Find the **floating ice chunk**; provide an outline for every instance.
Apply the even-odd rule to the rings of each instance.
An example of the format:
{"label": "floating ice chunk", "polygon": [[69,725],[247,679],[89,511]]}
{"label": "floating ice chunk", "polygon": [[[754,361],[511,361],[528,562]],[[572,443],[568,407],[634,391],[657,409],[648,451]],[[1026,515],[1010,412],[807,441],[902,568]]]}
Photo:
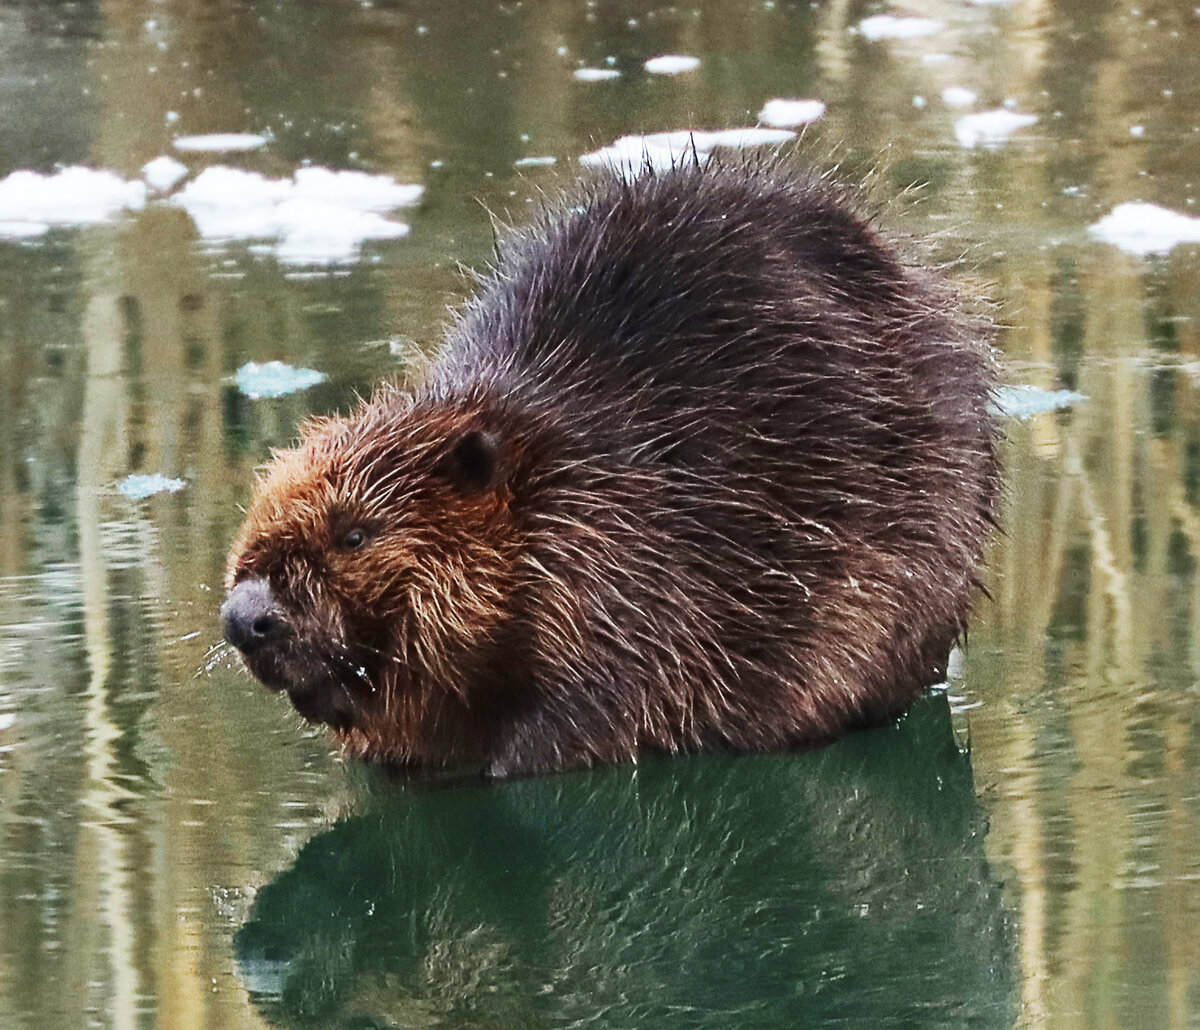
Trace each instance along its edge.
{"label": "floating ice chunk", "polygon": [[945,26],[942,22],[934,19],[915,17],[899,17],[885,14],[867,18],[858,24],[858,31],[867,39],[873,42],[889,39],[912,39],[932,35],[942,30]]}
{"label": "floating ice chunk", "polygon": [[776,98],[768,101],[758,115],[759,121],[773,127],[793,127],[807,124],[817,121],[825,114],[826,106],[822,101],[811,99],[790,99]]}
{"label": "floating ice chunk", "polygon": [[328,376],[314,369],[297,368],[277,360],[273,360],[265,363],[247,362],[233,375],[233,382],[242,393],[252,399],[275,398],[303,390],[325,381]]}
{"label": "floating ice chunk", "polygon": [[1153,204],[1142,202],[1129,202],[1118,205],[1114,210],[1088,229],[1091,235],[1128,253],[1136,255],[1165,254],[1179,244],[1200,242],[1200,218],[1184,215]]}
{"label": "floating ice chunk", "polygon": [[276,208],[292,194],[293,185],[290,180],[269,179],[259,174],[221,166],[207,168],[171,199],[170,203],[187,211],[202,237],[215,240],[269,238],[277,235]]}
{"label": "floating ice chunk", "polygon": [[578,68],[573,71],[573,78],[578,81],[585,82],[596,82],[613,80],[621,77],[621,72],[616,69],[584,68]]}
{"label": "floating ice chunk", "polygon": [[118,491],[125,497],[136,500],[142,500],[158,494],[178,492],[186,486],[185,480],[168,477],[160,473],[150,474],[132,474],[125,478],[118,486]]}
{"label": "floating ice chunk", "polygon": [[946,105],[954,107],[963,107],[970,106],[977,98],[977,94],[965,88],[952,86],[942,90],[941,99]]}
{"label": "floating ice chunk", "polygon": [[1034,415],[1060,409],[1088,399],[1085,395],[1071,390],[1061,390],[1049,391],[1032,385],[1007,385],[997,389],[993,396],[993,409],[997,414],[1022,420],[1028,419]]}
{"label": "floating ice chunk", "polygon": [[580,156],[580,162],[587,166],[608,166],[636,175],[648,166],[653,170],[665,170],[694,159],[701,163],[707,160],[713,150],[722,147],[736,149],[768,145],[777,145],[795,138],[796,132],[784,129],[749,127],[714,131],[681,130],[643,135],[622,136],[608,146]]}
{"label": "floating ice chunk", "polygon": [[289,264],[339,264],[354,261],[363,241],[400,238],[409,232],[408,225],[385,218],[381,213],[417,202],[423,192],[423,186],[398,183],[389,176],[350,171],[335,171],[318,167],[300,169],[293,179],[269,179],[257,173],[217,166],[205,170],[169,201],[187,211],[203,238],[214,241],[245,240],[272,240],[277,242],[263,249]]}
{"label": "floating ice chunk", "polygon": [[692,71],[699,67],[700,59],[694,56],[682,55],[662,55],[649,59],[644,64],[645,70],[652,74],[675,75]]}
{"label": "floating ice chunk", "polygon": [[997,109],[964,116],[955,123],[955,135],[961,145],[968,148],[977,146],[994,147],[1003,143],[1017,130],[1033,125],[1038,121],[1037,116],[1020,113],[1005,109]]}
{"label": "floating ice chunk", "polygon": [[153,189],[160,192],[167,192],[188,174],[187,166],[172,158],[164,155],[147,162],[141,169],[143,179]]}
{"label": "floating ice chunk", "polygon": [[189,152],[207,152],[220,153],[249,151],[260,148],[268,142],[268,138],[262,135],[245,133],[217,133],[201,135],[177,137],[172,144],[178,150]]}
{"label": "floating ice chunk", "polygon": [[0,221],[0,239],[16,239],[33,238],[44,234],[49,231],[51,227],[49,223],[33,221],[24,222],[20,221]]}
{"label": "floating ice chunk", "polygon": [[113,220],[123,212],[141,210],[145,205],[146,185],[139,181],[127,182],[114,173],[73,166],[49,175],[24,170],[14,172],[0,180],[0,236],[19,238],[37,236],[54,226],[78,226],[103,223]]}
{"label": "floating ice chunk", "polygon": [[16,723],[17,717],[15,712],[0,713],[0,732],[5,731],[13,727]]}
{"label": "floating ice chunk", "polygon": [[515,167],[537,167],[550,166],[556,164],[557,158],[553,156],[532,156],[519,159],[514,162]]}
{"label": "floating ice chunk", "polygon": [[330,202],[360,210],[382,212],[417,203],[423,194],[424,186],[398,183],[388,175],[373,175],[359,171],[335,170],[317,166],[298,169],[294,176],[293,196]]}
{"label": "floating ice chunk", "polygon": [[375,239],[394,239],[408,235],[408,225],[391,221],[377,213],[299,196],[282,202],[274,212],[279,242],[272,248],[280,262],[293,265],[340,264],[354,261],[363,242]]}

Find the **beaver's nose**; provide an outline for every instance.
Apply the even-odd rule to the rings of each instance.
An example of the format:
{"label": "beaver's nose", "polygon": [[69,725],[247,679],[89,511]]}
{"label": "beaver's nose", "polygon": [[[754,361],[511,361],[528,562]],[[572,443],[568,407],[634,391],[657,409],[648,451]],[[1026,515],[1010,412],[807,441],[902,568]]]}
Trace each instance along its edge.
{"label": "beaver's nose", "polygon": [[275,604],[268,582],[264,579],[248,579],[237,584],[230,592],[220,611],[226,639],[242,653],[250,654],[269,642],[278,632],[282,625],[279,611]]}

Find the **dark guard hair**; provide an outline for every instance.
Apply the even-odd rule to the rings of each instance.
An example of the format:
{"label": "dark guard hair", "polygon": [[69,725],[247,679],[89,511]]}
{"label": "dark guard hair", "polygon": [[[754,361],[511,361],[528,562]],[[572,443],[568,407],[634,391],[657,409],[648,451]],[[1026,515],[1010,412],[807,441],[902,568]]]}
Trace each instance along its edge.
{"label": "dark guard hair", "polygon": [[497,776],[632,759],[641,751],[763,750],[820,744],[852,728],[894,717],[943,674],[949,650],[964,628],[998,494],[989,351],[980,324],[955,314],[955,296],[939,274],[904,262],[842,187],[778,163],[735,161],[596,181],[578,202],[502,245],[497,266],[453,324],[442,359],[413,393],[385,387],[349,417],[309,422],[297,449],[279,454],[257,486],[250,512],[230,560],[226,628],[256,676],[288,693],[305,716],[331,724],[351,754],[422,766],[475,762]]}

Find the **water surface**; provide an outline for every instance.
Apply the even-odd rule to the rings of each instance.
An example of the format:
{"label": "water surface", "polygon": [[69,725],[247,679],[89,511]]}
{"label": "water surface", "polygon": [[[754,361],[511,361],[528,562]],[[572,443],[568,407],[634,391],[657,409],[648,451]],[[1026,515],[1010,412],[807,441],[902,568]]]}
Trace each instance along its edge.
{"label": "water surface", "polygon": [[[1190,4],[910,2],[903,12],[872,4],[707,1],[672,7],[618,0],[223,3],[108,1],[0,5],[0,175],[81,165],[137,183],[145,163],[168,154],[187,168],[180,190],[214,166],[290,181],[304,167],[362,171],[425,188],[418,203],[379,215],[410,227],[406,237],[341,240],[338,256],[313,232],[283,250],[277,238],[217,239],[158,191],[103,224],[0,235],[0,1024],[6,1027],[669,1027],[916,1026],[1185,1028],[1200,1025],[1200,776],[1197,772],[1200,588],[1200,251],[1193,243],[1142,255],[1088,232],[1126,201],[1195,214],[1200,162],[1200,17]],[[492,252],[494,224],[517,220],[577,174],[579,157],[628,134],[751,127],[769,99],[820,99],[827,112],[805,131],[805,146],[868,182],[884,218],[954,267],[970,293],[993,302],[1011,381],[1087,399],[1007,423],[1005,515],[960,676],[903,722],[806,756],[683,759],[505,785],[413,790],[341,764],[327,741],[215,651],[222,565],[255,469],[307,413],[342,409],[379,378],[415,375],[437,347],[440,324]],[[275,361],[325,377],[304,389],[252,400],[237,384],[239,369]],[[1037,118],[986,146],[959,119],[992,110]],[[265,136],[263,146],[221,153],[173,148],[173,139],[220,133]],[[664,53],[700,58],[694,71],[650,75],[643,62]],[[858,29],[865,17],[916,15],[926,26]],[[616,79],[579,81],[577,68],[619,70]]]}

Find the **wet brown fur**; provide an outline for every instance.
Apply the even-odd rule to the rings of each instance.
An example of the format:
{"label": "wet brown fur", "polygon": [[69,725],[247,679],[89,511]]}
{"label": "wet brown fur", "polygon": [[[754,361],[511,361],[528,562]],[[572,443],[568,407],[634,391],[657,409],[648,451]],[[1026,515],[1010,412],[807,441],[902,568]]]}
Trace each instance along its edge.
{"label": "wet brown fur", "polygon": [[[350,754],[418,767],[477,762],[496,776],[626,760],[648,751],[766,750],[815,744],[897,714],[942,673],[949,649],[964,628],[997,495],[989,358],[981,327],[954,314],[954,296],[938,275],[903,262],[843,189],[776,164],[739,163],[604,180],[572,208],[508,243],[479,296],[459,315],[440,363],[413,394],[386,386],[349,417],[309,421],[297,449],[280,453],[261,479],[229,564],[229,586],[253,576],[267,580],[287,631],[277,646],[246,660],[264,682],[288,690],[301,713],[330,723]],[[367,530],[367,545],[351,552],[340,544],[353,526]]]}

